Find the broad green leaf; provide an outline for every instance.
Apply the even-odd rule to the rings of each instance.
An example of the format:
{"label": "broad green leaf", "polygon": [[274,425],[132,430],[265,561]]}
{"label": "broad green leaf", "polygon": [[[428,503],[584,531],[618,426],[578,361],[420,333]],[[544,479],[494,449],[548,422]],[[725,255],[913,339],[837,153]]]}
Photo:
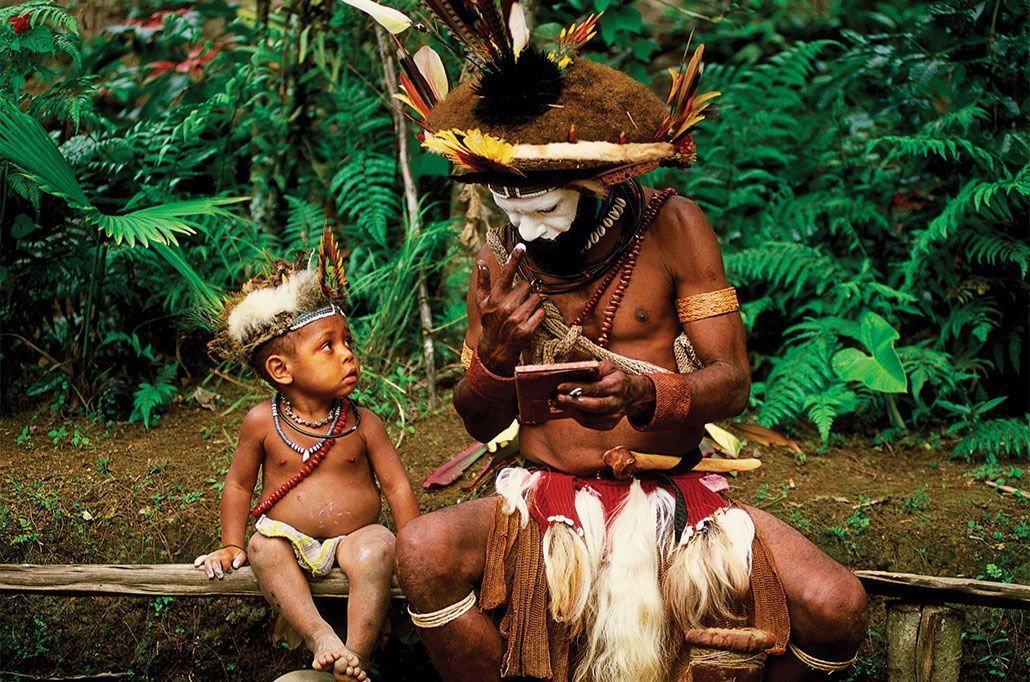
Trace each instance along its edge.
{"label": "broad green leaf", "polygon": [[855,337],[870,351],[871,355],[864,354],[858,349],[850,348],[839,351],[832,357],[832,366],[835,372],[842,380],[860,382],[872,390],[888,393],[904,393],[907,389],[907,378],[900,359],[894,347],[894,342],[901,336],[877,313],[867,312],[862,316]]}

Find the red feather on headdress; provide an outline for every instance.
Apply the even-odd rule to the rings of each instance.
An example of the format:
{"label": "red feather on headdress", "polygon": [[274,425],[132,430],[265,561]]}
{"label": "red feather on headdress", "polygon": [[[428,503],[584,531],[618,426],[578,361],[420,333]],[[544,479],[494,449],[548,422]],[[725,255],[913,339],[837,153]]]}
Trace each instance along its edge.
{"label": "red feather on headdress", "polygon": [[327,222],[324,227],[319,247],[319,281],[323,291],[330,300],[334,302],[345,300],[347,296],[346,288],[347,284],[345,273],[343,255],[330,226]]}

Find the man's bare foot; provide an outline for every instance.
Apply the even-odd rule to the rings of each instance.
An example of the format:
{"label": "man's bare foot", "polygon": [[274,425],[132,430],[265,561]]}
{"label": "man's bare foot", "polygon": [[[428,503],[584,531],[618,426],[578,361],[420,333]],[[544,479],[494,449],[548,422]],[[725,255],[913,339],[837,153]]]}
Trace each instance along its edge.
{"label": "man's bare foot", "polygon": [[368,679],[368,675],[364,669],[365,665],[358,656],[349,650],[347,650],[347,655],[341,657],[335,661],[333,672],[337,682],[363,682]]}

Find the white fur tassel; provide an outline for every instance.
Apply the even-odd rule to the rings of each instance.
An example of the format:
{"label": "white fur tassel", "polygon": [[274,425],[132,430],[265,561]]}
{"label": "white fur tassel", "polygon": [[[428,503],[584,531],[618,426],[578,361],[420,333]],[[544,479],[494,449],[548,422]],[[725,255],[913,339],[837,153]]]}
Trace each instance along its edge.
{"label": "white fur tassel", "polygon": [[622,508],[613,519],[608,536],[608,558],[601,568],[595,584],[596,601],[588,631],[582,660],[575,673],[574,680],[658,680],[665,671],[668,655],[668,621],[661,594],[658,588],[659,560],[656,544],[656,507],[635,480]]}
{"label": "white fur tassel", "polygon": [[286,313],[298,315],[304,312],[304,303],[311,295],[311,289],[319,287],[315,271],[310,270],[302,270],[291,275],[281,284],[273,288],[258,289],[250,293],[234,307],[227,320],[228,333],[233,340],[242,345],[251,335],[267,326],[281,314]]}
{"label": "white fur tassel", "polygon": [[736,601],[744,595],[749,585],[751,555],[750,550],[754,532],[753,522],[745,511],[738,509],[728,509],[712,519],[706,519],[707,533],[699,528],[692,534],[686,530],[685,541],[674,551],[662,582],[663,595],[679,626],[684,629],[702,628],[705,619],[734,619]]}
{"label": "white fur tassel", "polygon": [[536,485],[540,477],[540,472],[531,472],[525,469],[517,467],[508,467],[501,470],[498,474],[495,485],[496,492],[505,500],[501,510],[506,514],[510,515],[517,509],[520,515],[520,525],[523,529],[530,519],[526,498]]}
{"label": "white fur tassel", "polygon": [[548,584],[550,613],[556,622],[568,624],[571,634],[576,635],[582,626],[582,622],[594,576],[591,568],[586,546],[573,527],[564,523],[554,523],[547,528],[542,539],[546,578]]}

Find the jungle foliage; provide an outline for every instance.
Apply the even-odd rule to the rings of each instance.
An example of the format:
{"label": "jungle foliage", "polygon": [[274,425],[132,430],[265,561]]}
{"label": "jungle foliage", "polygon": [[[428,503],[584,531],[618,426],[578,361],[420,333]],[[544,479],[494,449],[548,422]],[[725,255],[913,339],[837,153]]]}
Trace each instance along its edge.
{"label": "jungle foliage", "polygon": [[[196,302],[237,285],[267,260],[309,249],[325,221],[336,224],[350,250],[352,320],[371,371],[366,397],[399,415],[405,402],[423,395],[417,296],[419,278],[427,280],[440,365],[456,361],[469,259],[452,264],[456,244],[445,165],[410,141],[412,169],[421,195],[420,215],[406,216],[395,131],[374,30],[364,15],[338,3],[294,0],[273,11],[268,1],[126,4],[128,19],[82,41],[73,16],[48,0],[34,0],[0,10],[0,139],[4,140],[0,316],[4,316],[2,401],[45,395],[146,422],[176,395],[176,380],[206,371],[202,335],[183,323]],[[650,180],[698,200],[721,238],[730,279],[741,291],[754,375],[753,405],[760,423],[782,429],[813,428],[826,444],[841,429],[871,429],[890,439],[910,428],[944,428],[961,440],[956,455],[989,457],[1030,455],[1027,409],[1027,196],[1030,190],[1026,128],[1026,11],[1023,3],[698,2],[687,5],[607,0],[564,0],[537,8],[538,33],[550,36],[583,13],[604,10],[591,58],[607,62],[664,91],[690,37],[707,45],[703,87],[721,90],[719,115],[703,122],[696,137],[701,159],[690,172],[659,171]],[[449,57],[452,82],[461,67]],[[389,3],[412,11],[413,1]]]}

